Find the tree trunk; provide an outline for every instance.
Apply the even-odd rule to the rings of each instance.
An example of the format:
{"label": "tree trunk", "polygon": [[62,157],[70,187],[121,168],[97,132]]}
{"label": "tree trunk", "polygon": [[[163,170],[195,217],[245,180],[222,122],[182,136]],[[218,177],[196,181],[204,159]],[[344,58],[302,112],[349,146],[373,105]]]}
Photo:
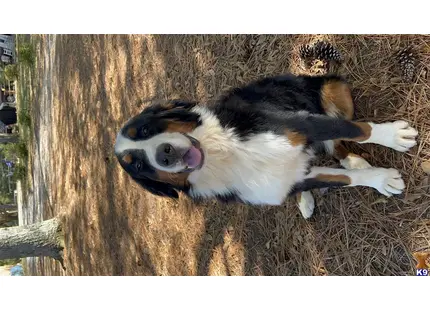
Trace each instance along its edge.
{"label": "tree trunk", "polygon": [[64,242],[61,224],[57,217],[43,222],[24,226],[17,226],[9,228],[4,228],[0,229],[0,260],[7,259],[31,257],[44,256],[51,257],[58,260],[62,263],[63,262],[62,258],[64,246]]}
{"label": "tree trunk", "polygon": [[0,134],[0,144],[11,143],[16,143],[20,140],[19,139],[18,135],[12,134]]}

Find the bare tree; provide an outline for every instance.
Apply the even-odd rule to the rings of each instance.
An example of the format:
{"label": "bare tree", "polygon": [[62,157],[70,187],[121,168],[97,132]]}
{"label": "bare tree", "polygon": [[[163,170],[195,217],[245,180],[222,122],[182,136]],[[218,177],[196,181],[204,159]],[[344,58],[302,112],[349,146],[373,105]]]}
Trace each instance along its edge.
{"label": "bare tree", "polygon": [[0,229],[0,260],[7,259],[44,256],[47,257],[51,257],[61,262],[64,269],[63,260],[64,237],[60,220],[58,218],[55,218],[38,223],[24,226],[18,226]]}

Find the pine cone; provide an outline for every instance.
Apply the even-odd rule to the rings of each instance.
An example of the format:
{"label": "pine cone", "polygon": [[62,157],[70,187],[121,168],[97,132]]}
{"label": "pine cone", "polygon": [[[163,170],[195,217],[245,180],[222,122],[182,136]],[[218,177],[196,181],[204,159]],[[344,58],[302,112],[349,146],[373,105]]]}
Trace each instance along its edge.
{"label": "pine cone", "polygon": [[396,56],[401,70],[403,79],[406,81],[410,82],[414,78],[415,72],[416,57],[414,53],[413,52],[411,47],[407,47],[402,49],[398,52]]}
{"label": "pine cone", "polygon": [[343,58],[339,51],[331,44],[328,42],[322,41],[318,41],[314,46],[314,52],[315,58],[328,61],[332,60],[339,63],[342,62]]}
{"label": "pine cone", "polygon": [[306,59],[311,58],[314,56],[314,50],[313,46],[312,46],[308,44],[304,44],[306,45],[301,45],[299,49],[299,54],[302,59]]}

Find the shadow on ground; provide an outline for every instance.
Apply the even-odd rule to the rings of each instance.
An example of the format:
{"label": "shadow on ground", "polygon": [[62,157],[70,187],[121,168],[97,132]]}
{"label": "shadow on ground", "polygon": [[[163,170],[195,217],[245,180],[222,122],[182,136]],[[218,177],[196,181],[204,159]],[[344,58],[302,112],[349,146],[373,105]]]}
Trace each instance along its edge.
{"label": "shadow on ground", "polygon": [[[409,194],[421,194],[416,200],[398,199],[385,199],[371,190],[360,188],[335,190],[317,196],[317,210],[312,220],[304,221],[291,200],[284,207],[251,208],[240,205],[227,206],[213,202],[197,206],[183,197],[177,202],[154,197],[143,191],[122,172],[113,155],[113,145],[117,131],[128,118],[141,111],[147,98],[179,97],[207,102],[224,90],[259,77],[287,72],[303,72],[297,54],[298,45],[315,38],[311,36],[235,36],[226,35],[208,36],[151,36],[61,35],[56,38],[56,80],[53,84],[52,109],[52,174],[51,179],[52,205],[45,209],[45,219],[60,214],[64,217],[66,236],[66,275],[350,275],[397,275],[412,274],[414,265],[410,252],[426,246],[424,233],[429,224],[428,191],[424,176],[418,172],[416,157],[369,146],[351,146],[356,151],[369,154],[373,165],[397,167],[405,174]],[[407,119],[420,129],[428,128],[407,109],[401,110],[403,103],[413,96],[424,102],[430,92],[424,86],[411,92],[407,85],[380,88],[390,72],[383,67],[376,68],[368,60],[378,53],[378,57],[388,57],[390,44],[395,45],[402,41],[394,36],[368,37],[337,36],[328,38],[353,56],[339,69],[353,82],[358,117],[376,120],[399,118]],[[51,262],[46,262],[42,272],[49,274],[61,273]],[[411,153],[429,157],[429,144],[422,141],[421,150]],[[373,106],[390,97],[385,106]],[[428,37],[421,37],[416,41],[429,43]],[[428,104],[420,113],[430,113]]]}

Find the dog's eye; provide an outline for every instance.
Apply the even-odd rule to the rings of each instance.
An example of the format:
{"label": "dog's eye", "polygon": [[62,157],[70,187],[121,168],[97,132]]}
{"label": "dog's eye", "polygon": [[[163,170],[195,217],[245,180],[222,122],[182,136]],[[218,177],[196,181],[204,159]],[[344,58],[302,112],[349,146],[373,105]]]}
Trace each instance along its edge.
{"label": "dog's eye", "polygon": [[141,129],[141,135],[145,137],[146,136],[149,134],[149,130],[147,126],[143,126]]}
{"label": "dog's eye", "polygon": [[168,166],[169,164],[169,160],[168,159],[164,159],[163,162],[164,165]]}
{"label": "dog's eye", "polygon": [[167,145],[165,148],[165,153],[169,154],[171,152],[171,148],[170,145]]}
{"label": "dog's eye", "polygon": [[136,168],[139,172],[140,171],[142,167],[142,163],[141,162],[137,162],[139,163],[136,163]]}

